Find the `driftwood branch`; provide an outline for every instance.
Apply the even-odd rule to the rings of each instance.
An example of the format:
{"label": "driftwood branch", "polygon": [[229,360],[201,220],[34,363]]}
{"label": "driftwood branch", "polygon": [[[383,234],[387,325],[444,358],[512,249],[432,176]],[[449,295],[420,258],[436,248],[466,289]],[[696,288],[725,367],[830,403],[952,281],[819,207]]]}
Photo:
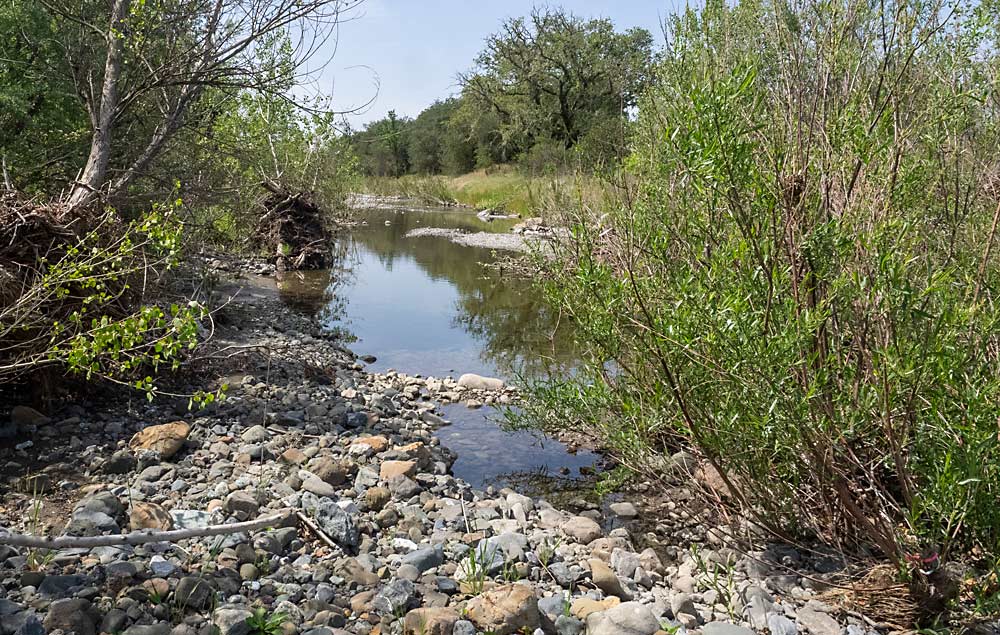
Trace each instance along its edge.
{"label": "driftwood branch", "polygon": [[174,542],[191,538],[231,534],[273,527],[287,521],[292,515],[290,509],[282,512],[262,517],[254,520],[230,524],[212,525],[203,528],[139,531],[130,533],[83,537],[63,536],[54,538],[10,533],[0,530],[0,544],[33,548],[61,549],[66,548],[89,548],[122,545],[135,545],[154,542]]}
{"label": "driftwood branch", "polygon": [[336,542],[329,536],[314,522],[307,516],[301,512],[296,512],[295,514],[298,520],[304,525],[318,538],[329,547],[336,549],[339,548]]}

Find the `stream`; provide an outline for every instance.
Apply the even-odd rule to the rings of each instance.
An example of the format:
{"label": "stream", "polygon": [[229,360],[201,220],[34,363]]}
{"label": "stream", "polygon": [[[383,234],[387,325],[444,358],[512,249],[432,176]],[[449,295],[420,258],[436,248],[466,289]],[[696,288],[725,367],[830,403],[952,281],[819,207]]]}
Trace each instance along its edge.
{"label": "stream", "polygon": [[[442,235],[406,236],[417,228],[441,228],[472,232],[506,233],[518,220],[482,221],[471,211],[434,207],[415,209],[369,209],[354,212],[359,225],[335,242],[332,270],[281,274],[277,290],[286,303],[317,315],[326,327],[344,334],[357,355],[377,358],[368,368],[379,373],[393,368],[403,373],[440,377],[470,372],[510,380],[519,376],[531,377],[572,366],[574,359],[570,343],[530,282],[491,266],[504,252],[459,244]],[[553,482],[577,477],[599,459],[589,451],[570,452],[561,442],[535,433],[503,431],[496,422],[502,415],[489,406],[473,410],[461,404],[444,405],[444,416],[453,423],[435,432],[443,444],[459,454],[452,471],[475,486],[514,486],[538,490],[551,489]]]}

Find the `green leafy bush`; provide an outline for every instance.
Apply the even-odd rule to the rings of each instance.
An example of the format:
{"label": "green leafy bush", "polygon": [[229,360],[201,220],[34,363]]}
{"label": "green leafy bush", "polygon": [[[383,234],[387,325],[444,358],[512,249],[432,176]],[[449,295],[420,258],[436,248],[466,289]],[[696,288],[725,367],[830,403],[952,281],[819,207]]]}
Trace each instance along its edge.
{"label": "green leafy bush", "polygon": [[[125,223],[111,210],[91,222],[91,228],[77,237],[67,228],[83,223],[75,220],[67,226],[48,210],[28,211],[31,206],[5,201],[2,226],[13,234],[26,233],[42,248],[41,239],[50,241],[45,252],[2,253],[0,273],[17,272],[8,276],[17,282],[17,291],[3,297],[0,306],[0,381],[12,380],[50,368],[92,379],[102,379],[133,386],[152,398],[157,391],[153,377],[164,367],[175,370],[201,340],[202,322],[208,318],[208,310],[196,301],[171,302],[157,301],[162,276],[179,264],[182,227],[175,214],[181,201],[168,205],[157,205],[133,222]],[[200,393],[194,396],[200,403],[213,400],[216,396]]]}
{"label": "green leafy bush", "polygon": [[979,3],[757,2],[713,2],[673,18],[654,88],[641,104],[634,153],[627,163],[622,201],[601,218],[585,210],[575,211],[573,239],[552,269],[551,300],[573,320],[589,361],[576,377],[535,387],[534,415],[550,426],[580,425],[597,430],[630,466],[660,469],[664,455],[689,444],[722,474],[733,501],[758,523],[784,536],[814,535],[858,553],[874,549],[899,562],[926,549],[941,557],[975,547],[995,554],[1000,546],[1000,477],[997,274],[995,241],[998,219],[996,61],[997,16]]}

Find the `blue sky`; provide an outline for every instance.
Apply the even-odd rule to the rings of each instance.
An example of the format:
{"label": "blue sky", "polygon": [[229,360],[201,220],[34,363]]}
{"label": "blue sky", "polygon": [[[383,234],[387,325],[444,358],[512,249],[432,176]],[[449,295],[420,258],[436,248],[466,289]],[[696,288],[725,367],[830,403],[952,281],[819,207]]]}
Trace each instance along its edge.
{"label": "blue sky", "polygon": [[[351,125],[357,127],[383,116],[392,108],[402,115],[413,117],[436,99],[457,93],[456,74],[470,68],[486,37],[497,30],[504,19],[528,14],[533,6],[546,4],[529,0],[478,1],[468,0],[365,0],[348,21],[340,25],[336,54],[321,76],[319,89],[333,94],[337,110],[351,110],[375,98],[374,102],[361,112],[348,117]],[[614,2],[591,0],[566,0],[560,3],[548,3],[585,18],[609,17],[620,31],[635,26],[650,29],[658,46],[662,41],[660,22],[677,4],[669,0],[621,0]]]}

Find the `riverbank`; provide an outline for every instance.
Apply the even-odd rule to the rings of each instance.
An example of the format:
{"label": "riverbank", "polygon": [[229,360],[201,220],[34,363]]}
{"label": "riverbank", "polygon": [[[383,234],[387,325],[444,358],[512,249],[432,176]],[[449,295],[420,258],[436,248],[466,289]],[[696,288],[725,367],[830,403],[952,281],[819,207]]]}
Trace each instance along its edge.
{"label": "riverbank", "polygon": [[529,176],[510,166],[500,166],[487,170],[479,170],[459,176],[421,176],[409,175],[397,178],[385,177],[366,177],[359,188],[367,194],[384,198],[388,197],[430,204],[460,205],[476,210],[493,210],[523,216],[547,216],[556,201],[570,194],[574,200],[600,201],[607,187],[592,175],[579,175]]}
{"label": "riverbank", "polygon": [[[559,509],[510,489],[476,489],[450,473],[456,457],[433,434],[445,424],[434,396],[501,400],[505,392],[478,393],[454,383],[366,371],[363,363],[310,319],[286,310],[276,299],[256,297],[227,306],[209,356],[188,389],[229,382],[229,398],[193,414],[181,403],[133,401],[126,398],[68,404],[43,417],[27,409],[17,410],[22,437],[0,454],[6,472],[0,521],[9,530],[39,535],[96,535],[138,529],[197,528],[291,511],[282,527],[214,538],[194,538],[175,543],[49,551],[0,547],[0,633],[24,635],[46,631],[159,635],[275,633],[321,635],[407,633],[531,632],[603,635],[658,632],[751,635],[750,627],[788,635],[805,629],[817,635],[862,634],[875,628],[870,620],[837,611],[822,592],[844,567],[828,554],[803,553],[789,547],[759,545],[747,553],[685,505],[685,486],[644,519],[641,500]],[[678,483],[688,458],[677,457]]]}

